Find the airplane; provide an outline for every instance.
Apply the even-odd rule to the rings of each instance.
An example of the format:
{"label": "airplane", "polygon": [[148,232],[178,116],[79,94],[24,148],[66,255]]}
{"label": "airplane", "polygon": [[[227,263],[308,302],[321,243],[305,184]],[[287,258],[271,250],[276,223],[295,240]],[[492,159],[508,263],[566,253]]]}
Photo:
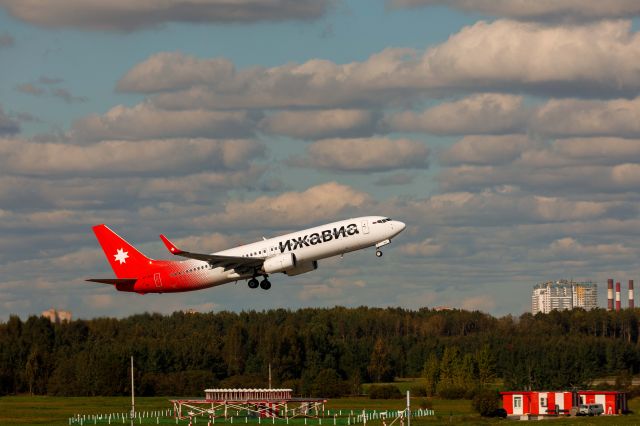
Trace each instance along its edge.
{"label": "airplane", "polygon": [[381,247],[390,243],[393,238],[405,229],[405,223],[382,216],[365,216],[331,223],[240,246],[210,254],[190,252],[180,249],[161,233],[160,238],[170,253],[188,259],[179,261],[150,259],[102,223],[92,228],[117,278],[92,278],[85,281],[114,285],[117,291],[141,293],[169,293],[199,290],[235,281],[246,280],[249,287],[253,289],[260,287],[265,290],[271,289],[270,274],[283,273],[290,277],[317,270],[319,260],[374,246],[378,257],[382,256]]}

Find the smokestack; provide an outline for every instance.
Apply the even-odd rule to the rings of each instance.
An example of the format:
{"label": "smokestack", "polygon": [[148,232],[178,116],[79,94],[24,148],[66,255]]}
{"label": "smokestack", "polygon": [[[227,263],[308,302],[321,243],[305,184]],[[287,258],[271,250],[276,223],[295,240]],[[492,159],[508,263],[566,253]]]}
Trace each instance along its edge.
{"label": "smokestack", "polygon": [[620,282],[616,282],[616,293],[615,297],[616,297],[615,301],[615,305],[616,311],[620,311],[621,307],[621,289]]}
{"label": "smokestack", "polygon": [[629,279],[628,284],[628,299],[629,307],[630,309],[634,309],[634,301],[635,303],[634,294],[634,281]]}
{"label": "smokestack", "polygon": [[608,279],[607,282],[608,286],[608,290],[607,294],[608,300],[607,308],[608,312],[613,310],[613,279]]}

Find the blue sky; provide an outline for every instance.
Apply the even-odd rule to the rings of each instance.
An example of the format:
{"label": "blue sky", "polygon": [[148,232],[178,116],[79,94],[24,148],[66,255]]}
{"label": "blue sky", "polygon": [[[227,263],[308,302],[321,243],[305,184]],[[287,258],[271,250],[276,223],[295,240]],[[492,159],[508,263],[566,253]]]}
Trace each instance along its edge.
{"label": "blue sky", "polygon": [[[76,317],[121,316],[147,311],[246,309],[346,305],[422,307],[447,306],[517,315],[529,309],[531,287],[538,282],[566,278],[596,280],[603,289],[606,278],[638,280],[638,185],[640,181],[640,79],[639,4],[628,0],[613,1],[604,9],[599,1],[554,0],[537,2],[440,0],[245,0],[239,1],[203,0],[187,6],[184,0],[142,3],[59,0],[29,4],[15,0],[0,0],[0,312],[0,316],[37,314],[50,307],[71,310]],[[249,290],[243,282],[190,294],[138,296],[83,282],[84,278],[112,275],[90,229],[103,221],[152,256],[167,257],[157,235],[163,233],[194,250],[216,251],[241,243],[347,217],[371,214],[389,215],[409,225],[378,260],[371,249],[321,263],[318,271],[293,278],[275,277],[269,294]]]}

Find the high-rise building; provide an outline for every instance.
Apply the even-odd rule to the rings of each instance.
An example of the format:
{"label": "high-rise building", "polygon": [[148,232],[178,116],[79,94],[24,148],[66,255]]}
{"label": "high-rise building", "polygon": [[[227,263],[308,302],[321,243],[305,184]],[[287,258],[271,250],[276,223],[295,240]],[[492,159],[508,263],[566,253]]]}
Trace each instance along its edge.
{"label": "high-rise building", "polygon": [[65,322],[70,322],[72,318],[72,315],[70,311],[58,311],[52,307],[51,309],[42,312],[41,316],[46,318],[50,320],[51,322],[56,323]]}
{"label": "high-rise building", "polygon": [[551,281],[535,285],[532,294],[532,313],[535,314],[539,312],[548,313],[554,310],[560,310],[571,309],[580,307],[589,310],[597,307],[597,284],[593,282],[577,282],[565,280],[559,280],[555,282]]}

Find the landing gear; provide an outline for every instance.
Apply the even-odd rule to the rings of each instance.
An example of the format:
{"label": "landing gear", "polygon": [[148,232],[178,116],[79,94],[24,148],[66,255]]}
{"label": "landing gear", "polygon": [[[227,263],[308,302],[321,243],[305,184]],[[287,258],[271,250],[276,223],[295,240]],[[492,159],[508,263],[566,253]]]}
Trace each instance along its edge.
{"label": "landing gear", "polygon": [[258,280],[254,277],[249,280],[248,283],[249,288],[254,289],[258,287],[259,285]]}
{"label": "landing gear", "polygon": [[268,290],[271,288],[271,284],[269,280],[268,279],[267,275],[264,275],[264,278],[259,282],[255,276],[248,280],[248,284],[249,288],[254,289],[258,288],[259,287],[263,289],[264,290]]}
{"label": "landing gear", "polygon": [[269,280],[265,277],[260,283],[260,287],[264,290],[268,290],[271,288],[271,284]]}
{"label": "landing gear", "polygon": [[382,257],[383,254],[380,248],[388,244],[390,244],[390,239],[386,239],[377,243],[375,246],[376,250],[376,256],[378,257]]}

